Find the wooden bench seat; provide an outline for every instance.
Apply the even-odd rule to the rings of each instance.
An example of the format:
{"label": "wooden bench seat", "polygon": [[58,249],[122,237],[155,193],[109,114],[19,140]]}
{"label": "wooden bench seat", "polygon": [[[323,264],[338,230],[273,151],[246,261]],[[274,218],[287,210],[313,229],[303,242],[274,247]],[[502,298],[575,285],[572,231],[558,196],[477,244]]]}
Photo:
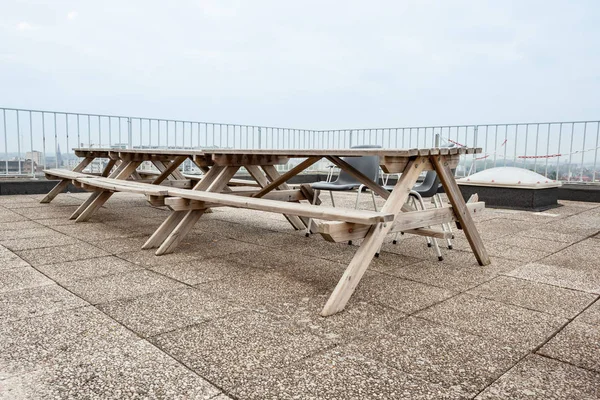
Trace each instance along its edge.
{"label": "wooden bench seat", "polygon": [[43,171],[47,179],[51,180],[56,179],[65,179],[74,180],[78,178],[85,178],[87,177],[92,178],[98,175],[95,175],[86,173],[71,171],[73,170],[59,169],[47,169]]}
{"label": "wooden bench seat", "polygon": [[[258,183],[252,180],[240,179],[234,179],[229,180],[228,185],[231,186],[240,186],[261,187]],[[199,181],[203,179],[204,175],[182,174],[184,178],[194,181]],[[159,171],[147,170],[141,170],[137,172],[141,175],[156,176],[161,174]]]}
{"label": "wooden bench seat", "polygon": [[166,187],[143,183],[99,177],[83,177],[75,179],[83,185],[112,191],[137,193],[152,196],[174,197],[196,201],[201,203],[196,203],[197,207],[206,208],[214,206],[226,206],[293,215],[303,217],[327,220],[343,221],[360,224],[369,225],[381,222],[393,221],[394,215],[379,212],[360,210],[353,210],[274,200],[262,198],[247,197],[241,194],[217,193]]}

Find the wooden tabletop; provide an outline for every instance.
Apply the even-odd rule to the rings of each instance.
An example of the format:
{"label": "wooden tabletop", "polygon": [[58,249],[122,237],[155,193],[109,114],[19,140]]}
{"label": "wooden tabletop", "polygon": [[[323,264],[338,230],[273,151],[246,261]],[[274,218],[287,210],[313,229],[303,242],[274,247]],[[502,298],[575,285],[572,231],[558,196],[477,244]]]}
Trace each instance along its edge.
{"label": "wooden tabletop", "polygon": [[401,157],[422,156],[442,154],[462,155],[465,154],[475,154],[483,152],[481,148],[461,147],[454,148],[423,148],[401,149],[368,148],[360,149],[356,148],[348,149],[218,149],[214,148],[198,149],[120,149],[98,148],[74,148],[75,154],[94,153],[101,153],[105,152],[129,154],[149,154],[183,156],[232,155],[268,155],[294,158],[317,157],[333,156],[342,157],[374,156],[387,157]]}

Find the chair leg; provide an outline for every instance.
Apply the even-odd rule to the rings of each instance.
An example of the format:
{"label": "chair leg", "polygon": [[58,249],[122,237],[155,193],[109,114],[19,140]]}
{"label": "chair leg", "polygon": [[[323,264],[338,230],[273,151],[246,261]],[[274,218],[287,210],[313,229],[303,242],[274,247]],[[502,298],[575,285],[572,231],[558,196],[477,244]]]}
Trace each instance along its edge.
{"label": "chair leg", "polygon": [[[309,218],[305,234],[306,238],[310,236],[310,228],[312,224],[312,218]],[[319,190],[315,188],[313,198],[312,205],[316,205],[316,201],[319,196]]]}
{"label": "chair leg", "polygon": [[[443,261],[443,257],[439,248],[439,246],[436,238],[431,238],[427,237],[428,246],[430,247],[433,246],[434,250],[439,261]],[[419,194],[415,192],[415,196],[418,200],[422,210],[426,209],[424,202],[422,198]]]}
{"label": "chair leg", "polygon": [[[355,209],[358,209],[360,195],[364,187],[364,185],[360,185],[358,190],[356,199],[355,204]],[[349,240],[348,243],[348,245],[352,245],[352,240]],[[377,257],[377,254],[376,255]]]}
{"label": "chair leg", "polygon": [[333,195],[333,191],[329,191],[332,203],[332,206],[335,207],[334,197]]}
{"label": "chair leg", "polygon": [[372,191],[370,191],[372,196],[372,199],[374,207],[374,211],[378,211],[377,208],[377,206],[374,192]]}
{"label": "chair leg", "polygon": [[[441,198],[440,199],[439,194],[435,194],[433,197],[435,207],[440,209],[443,205]],[[442,225],[442,229],[443,231],[452,233],[452,228],[451,230],[450,224],[446,223]],[[450,238],[446,239],[447,246],[448,250],[453,248],[452,243]]]}
{"label": "chair leg", "polygon": [[358,189],[357,195],[355,203],[355,209],[358,209],[359,202],[359,198],[362,191],[364,187],[364,185],[360,185]]}

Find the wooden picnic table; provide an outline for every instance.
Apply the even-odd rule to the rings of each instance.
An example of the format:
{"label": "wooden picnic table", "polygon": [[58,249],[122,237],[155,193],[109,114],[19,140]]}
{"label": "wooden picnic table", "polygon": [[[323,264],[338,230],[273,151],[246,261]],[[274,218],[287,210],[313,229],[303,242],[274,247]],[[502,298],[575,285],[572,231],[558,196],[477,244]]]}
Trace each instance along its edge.
{"label": "wooden picnic table", "polygon": [[[156,256],[172,252],[200,218],[209,208],[223,206],[237,207],[283,213],[295,229],[305,229],[311,220],[310,232],[322,234],[325,239],[335,242],[364,239],[320,314],[327,316],[343,310],[374,256],[378,253],[385,238],[391,232],[408,232],[440,238],[444,234],[429,227],[453,221],[462,229],[480,265],[491,263],[470,213],[482,209],[483,203],[466,204],[450,169],[457,167],[461,155],[480,153],[480,148],[390,149],[276,150],[214,149],[75,149],[75,154],[84,159],[72,172],[79,173],[96,158],[110,159],[100,177],[66,176],[41,202],[49,202],[72,181],[95,191],[71,216],[78,222],[85,221],[117,191],[129,191],[145,193],[153,204],[166,205],[172,209],[171,213],[144,245],[143,249],[157,248]],[[323,158],[350,174],[371,190],[386,200],[380,212],[319,207],[319,201],[310,185],[302,185],[300,189],[293,190],[285,183]],[[404,204],[422,171],[435,170],[450,202],[450,207],[420,211],[414,210]],[[389,192],[344,161],[341,157],[354,157],[377,156],[383,172],[401,174],[393,190]],[[243,166],[260,188],[250,190],[233,190],[228,185]],[[188,157],[206,174],[187,185],[179,184],[191,181],[177,169]],[[151,161],[160,173],[145,181],[136,169],[144,161]],[[305,158],[282,175],[274,166],[287,163],[290,158]],[[328,221],[317,225],[311,218]]]}

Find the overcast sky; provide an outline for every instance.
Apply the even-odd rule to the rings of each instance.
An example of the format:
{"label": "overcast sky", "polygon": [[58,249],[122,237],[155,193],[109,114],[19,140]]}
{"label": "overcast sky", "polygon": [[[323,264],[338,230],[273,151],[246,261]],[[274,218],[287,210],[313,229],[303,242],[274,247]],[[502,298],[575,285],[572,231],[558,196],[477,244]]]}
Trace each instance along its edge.
{"label": "overcast sky", "polygon": [[597,119],[600,91],[599,1],[472,0],[321,1],[206,1],[202,0],[158,1],[149,0],[129,1],[31,1],[3,0],[0,9],[0,106],[282,126],[315,129]]}

